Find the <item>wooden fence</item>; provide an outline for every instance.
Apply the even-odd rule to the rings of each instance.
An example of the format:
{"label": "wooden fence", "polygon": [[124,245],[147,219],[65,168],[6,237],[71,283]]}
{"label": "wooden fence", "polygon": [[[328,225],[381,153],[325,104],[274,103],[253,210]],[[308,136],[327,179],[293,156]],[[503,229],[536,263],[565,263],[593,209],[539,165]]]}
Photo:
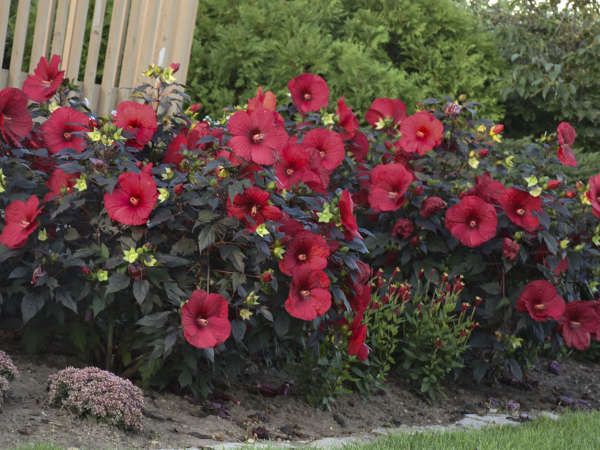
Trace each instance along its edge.
{"label": "wooden fence", "polygon": [[[11,86],[21,87],[27,73],[33,71],[40,57],[58,54],[62,57],[62,67],[66,76],[80,85],[93,110],[105,115],[113,108],[116,102],[128,97],[130,92],[142,79],[141,74],[151,62],[165,65],[173,61],[182,64],[175,78],[184,83],[187,73],[198,4],[198,0],[37,0],[0,0],[0,87]],[[12,49],[5,48],[10,28],[14,30],[12,34]],[[30,48],[29,67],[23,67],[25,55]],[[3,57],[9,53],[9,62]],[[11,11],[11,4],[17,9]],[[9,28],[9,20],[14,26]],[[99,85],[97,77],[101,73]],[[88,54],[83,55],[85,47]]]}

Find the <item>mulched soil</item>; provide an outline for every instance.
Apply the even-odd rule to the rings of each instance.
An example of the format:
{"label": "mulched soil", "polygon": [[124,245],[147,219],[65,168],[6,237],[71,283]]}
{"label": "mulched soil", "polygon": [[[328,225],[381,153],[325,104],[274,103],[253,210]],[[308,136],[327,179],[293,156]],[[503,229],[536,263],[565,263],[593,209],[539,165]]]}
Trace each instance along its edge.
{"label": "mulched soil", "polygon": [[46,403],[46,386],[48,375],[73,363],[68,358],[52,355],[34,357],[12,352],[12,358],[21,371],[21,377],[12,383],[10,392],[0,416],[0,448],[9,448],[18,444],[42,442],[68,447],[91,448],[161,448],[209,446],[216,441],[245,441],[249,439],[306,440],[364,432],[380,427],[395,427],[402,425],[448,424],[460,419],[465,413],[487,413],[491,408],[504,411],[520,407],[521,412],[540,410],[562,410],[566,407],[600,409],[600,365],[569,360],[561,362],[559,375],[548,371],[548,361],[541,361],[530,373],[528,387],[505,384],[494,385],[447,386],[447,397],[431,405],[409,391],[402,380],[392,379],[383,390],[367,398],[357,395],[348,395],[339,399],[330,411],[315,409],[293,394],[266,397],[256,389],[249,389],[247,384],[210,401],[200,402],[168,393],[146,392],[145,403],[144,431],[136,433],[123,431],[91,419],[78,419],[65,411],[49,407]]}

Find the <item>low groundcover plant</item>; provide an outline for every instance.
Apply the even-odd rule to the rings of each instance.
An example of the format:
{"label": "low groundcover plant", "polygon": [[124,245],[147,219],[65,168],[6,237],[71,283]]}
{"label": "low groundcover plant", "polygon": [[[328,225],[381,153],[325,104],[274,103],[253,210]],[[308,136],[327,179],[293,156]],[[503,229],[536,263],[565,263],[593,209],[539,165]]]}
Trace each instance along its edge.
{"label": "low groundcover plant", "polygon": [[[322,396],[354,386],[369,388],[360,378],[378,379],[391,368],[405,371],[401,351],[391,360],[380,356],[376,343],[411,338],[394,318],[408,311],[388,306],[378,316],[371,312],[372,272],[396,277],[416,287],[420,274],[438,273],[465,283],[448,321],[461,317],[460,302],[481,303],[468,318],[479,325],[460,344],[468,342],[466,360],[478,379],[508,367],[516,377],[520,367],[549,345],[583,349],[600,336],[600,309],[594,299],[598,292],[600,229],[600,174],[588,180],[572,180],[561,168],[576,164],[571,148],[577,133],[568,123],[559,124],[557,133],[524,143],[502,140],[503,126],[476,117],[475,105],[461,100],[426,100],[412,112],[400,99],[376,98],[365,115],[365,126],[342,97],[332,110],[328,83],[317,74],[302,74],[287,83],[292,103],[280,103],[273,93],[259,88],[255,97],[220,118],[200,117],[201,105],[192,104],[173,76],[179,66],[148,68],[148,81],[108,117],[94,116],[59,69],[60,59],[43,60],[22,87],[0,90],[0,200],[3,210],[0,253],[1,314],[21,318],[25,341],[39,343],[48,335],[93,363],[160,388],[189,389],[198,394],[262,365],[306,369],[309,377],[325,366],[335,369]],[[462,346],[455,362],[451,367],[463,367]],[[420,315],[409,315],[418,329]],[[434,300],[451,294],[437,291]],[[464,318],[448,327],[463,326]]]}

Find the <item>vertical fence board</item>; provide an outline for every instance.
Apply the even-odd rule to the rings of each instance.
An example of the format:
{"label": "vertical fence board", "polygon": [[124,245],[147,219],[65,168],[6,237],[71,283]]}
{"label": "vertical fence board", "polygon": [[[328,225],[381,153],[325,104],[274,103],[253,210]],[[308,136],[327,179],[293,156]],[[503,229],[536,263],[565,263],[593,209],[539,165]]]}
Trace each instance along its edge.
{"label": "vertical fence board", "polygon": [[64,62],[64,45],[69,9],[69,0],[58,0],[58,5],[55,16],[51,53],[61,55]]}
{"label": "vertical fence board", "polygon": [[67,29],[67,33],[65,41],[65,53],[69,54],[65,59],[66,76],[72,80],[77,81],[78,77],[86,25],[89,4],[89,0],[71,0]]}
{"label": "vertical fence board", "polygon": [[11,57],[8,78],[8,84],[11,86],[19,86],[22,78],[22,67],[28,28],[28,24],[31,0],[20,0],[18,4],[13,41],[11,52]]}
{"label": "vertical fence board", "polygon": [[54,7],[54,0],[38,1],[34,35],[32,45],[31,55],[29,68],[29,72],[32,72],[35,68],[39,60],[43,56],[48,56],[47,52],[49,43],[52,24],[52,20]]}
{"label": "vertical fence board", "polygon": [[3,71],[4,53],[7,33],[8,29],[8,25],[10,13],[10,4],[9,0],[4,2],[0,2],[0,85],[4,86],[6,83],[7,72]]}
{"label": "vertical fence board", "polygon": [[[129,19],[127,25],[127,32],[123,56],[123,64],[128,64],[128,69],[120,71],[119,88],[127,87],[132,88],[137,62],[137,58],[139,42],[143,37],[143,32],[141,26],[145,8],[153,6],[144,3],[143,0],[131,0],[131,7],[129,13]],[[121,99],[124,95],[119,89],[119,96]]]}
{"label": "vertical fence board", "polygon": [[191,51],[198,7],[198,0],[179,0],[177,17],[178,17],[177,32],[172,37],[171,47],[172,49],[170,53],[172,61],[180,63],[180,68],[176,76],[179,81],[184,83],[186,79],[189,66],[189,62]]}
{"label": "vertical fence board", "polygon": [[106,0],[96,0],[95,2],[87,53],[83,84],[83,94],[87,98],[93,111],[97,106],[97,91],[95,83],[100,47],[102,40],[102,35],[106,5]]}
{"label": "vertical fence board", "polygon": [[[172,62],[172,50],[170,45],[174,35],[178,34],[180,30],[176,22],[178,8],[175,2],[163,1],[160,7],[159,18],[159,22],[153,46],[153,50],[151,60],[152,63],[157,63],[161,65],[166,65]],[[164,60],[159,60],[162,55]],[[172,31],[176,29],[176,33]]]}

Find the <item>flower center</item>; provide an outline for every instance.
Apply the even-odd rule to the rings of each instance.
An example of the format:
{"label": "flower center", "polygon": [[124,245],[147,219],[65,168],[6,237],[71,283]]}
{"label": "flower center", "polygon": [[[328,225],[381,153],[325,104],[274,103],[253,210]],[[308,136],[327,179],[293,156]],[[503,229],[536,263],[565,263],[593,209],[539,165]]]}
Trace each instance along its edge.
{"label": "flower center", "polygon": [[22,219],[20,223],[21,227],[25,229],[26,228],[30,226],[31,222],[30,222],[25,219]]}
{"label": "flower center", "polygon": [[264,133],[259,132],[255,132],[252,136],[252,141],[256,144],[257,144],[261,143],[264,139]]}
{"label": "flower center", "polygon": [[287,168],[289,169],[286,169],[286,174],[289,176],[293,174],[294,172],[295,171],[291,168]]}
{"label": "flower center", "polygon": [[303,262],[307,260],[307,255],[304,253],[302,253],[297,256],[297,258],[298,260]]}
{"label": "flower center", "polygon": [[579,328],[581,325],[582,324],[578,321],[570,321],[570,324],[572,328]]}
{"label": "flower center", "polygon": [[600,196],[599,194],[596,198],[596,200],[599,204],[600,202]]}
{"label": "flower center", "polygon": [[312,97],[310,93],[309,92],[305,92],[303,95],[304,100],[306,101],[310,101]]}
{"label": "flower center", "polygon": [[309,291],[311,290],[301,290],[300,292],[301,296],[305,298],[310,297],[311,292]]}
{"label": "flower center", "polygon": [[258,213],[258,207],[255,205],[253,205],[251,209],[251,215],[254,216]]}
{"label": "flower center", "polygon": [[477,227],[477,221],[475,220],[470,220],[469,225],[470,228],[474,228]]}
{"label": "flower center", "polygon": [[69,132],[65,132],[64,131],[63,136],[65,140],[70,140],[72,136],[73,135]]}
{"label": "flower center", "polygon": [[199,324],[197,325],[203,328],[207,326],[208,324],[208,320],[200,317],[196,319],[196,323]]}
{"label": "flower center", "polygon": [[425,135],[426,133],[422,130],[417,130],[416,133],[416,137],[422,139],[422,138],[426,136]]}
{"label": "flower center", "polygon": [[542,311],[546,309],[546,305],[542,303],[539,303],[534,305],[534,309],[539,310],[537,311]]}
{"label": "flower center", "polygon": [[521,208],[520,208],[516,210],[516,214],[520,216],[524,216],[526,212],[525,209]]}
{"label": "flower center", "polygon": [[139,199],[137,197],[133,196],[131,196],[129,200],[130,204],[133,206],[137,206],[139,203]]}
{"label": "flower center", "polygon": [[319,150],[319,156],[320,154],[321,158],[324,158],[326,156],[326,152],[323,150]]}
{"label": "flower center", "polygon": [[388,192],[388,198],[393,199],[399,198],[397,197],[399,196],[398,192],[392,191],[393,192]]}

